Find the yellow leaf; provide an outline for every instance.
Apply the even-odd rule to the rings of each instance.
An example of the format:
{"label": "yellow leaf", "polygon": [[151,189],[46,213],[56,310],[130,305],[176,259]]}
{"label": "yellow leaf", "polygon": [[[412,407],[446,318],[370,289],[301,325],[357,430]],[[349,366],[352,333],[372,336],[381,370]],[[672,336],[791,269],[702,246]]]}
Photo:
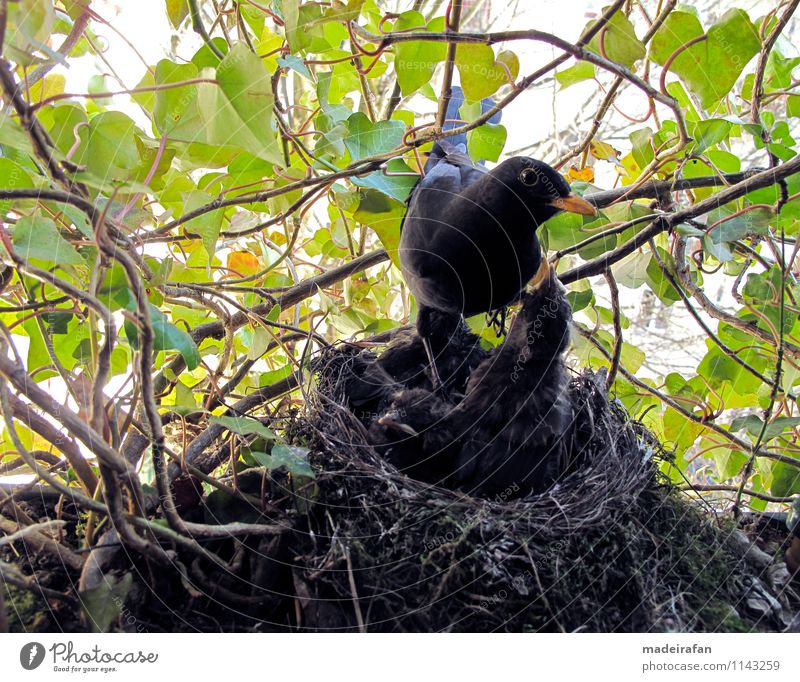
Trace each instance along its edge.
{"label": "yellow leaf", "polygon": [[609,144],[595,139],[590,144],[590,152],[595,159],[609,161],[616,164],[620,163],[619,159],[621,152],[617,150]]}
{"label": "yellow leaf", "polygon": [[62,94],[65,90],[66,80],[64,76],[60,74],[51,74],[34,84],[30,89],[30,101],[37,103],[55,95]]}
{"label": "yellow leaf", "polygon": [[579,169],[574,165],[569,168],[566,174],[567,181],[574,181],[593,182],[595,176],[593,167],[587,166]]}

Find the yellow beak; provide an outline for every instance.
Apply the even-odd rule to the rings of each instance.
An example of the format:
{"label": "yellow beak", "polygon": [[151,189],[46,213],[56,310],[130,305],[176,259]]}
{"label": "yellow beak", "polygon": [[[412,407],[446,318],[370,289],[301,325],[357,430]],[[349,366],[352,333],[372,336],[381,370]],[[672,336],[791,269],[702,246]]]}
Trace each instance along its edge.
{"label": "yellow beak", "polygon": [[597,211],[596,207],[576,194],[572,193],[564,197],[559,197],[551,201],[549,204],[562,210],[579,214],[592,216],[597,215]]}

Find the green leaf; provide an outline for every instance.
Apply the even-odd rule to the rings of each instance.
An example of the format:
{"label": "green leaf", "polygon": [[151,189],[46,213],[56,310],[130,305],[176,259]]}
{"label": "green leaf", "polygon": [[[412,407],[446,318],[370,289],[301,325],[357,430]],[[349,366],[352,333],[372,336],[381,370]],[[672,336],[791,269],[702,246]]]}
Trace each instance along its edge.
{"label": "green leaf", "polygon": [[252,137],[255,146],[244,146],[252,153],[268,161],[282,163],[283,159],[280,147],[271,126],[272,118],[273,96],[270,76],[259,57],[252,53],[245,43],[236,43],[217,68],[216,75],[219,88],[225,96],[237,115],[236,126],[243,127],[242,137]]}
{"label": "green leaf", "polygon": [[141,162],[134,135],[136,128],[134,121],[123,113],[115,111],[108,111],[96,115],[89,121],[88,126],[79,130],[81,144],[72,160],[79,165],[85,166],[88,172],[102,183],[110,183],[123,182],[130,179],[133,172]]}
{"label": "green leaf", "polygon": [[309,449],[304,447],[294,446],[278,443],[273,446],[270,454],[259,452],[251,452],[254,459],[271,471],[281,468],[285,468],[290,474],[315,479],[316,477],[308,462]]}
{"label": "green leaf", "polygon": [[[195,233],[200,235],[204,247],[210,258],[214,257],[216,250],[216,246],[222,224],[224,213],[222,209],[215,210],[205,213],[190,220],[185,224],[184,228],[187,233]],[[211,202],[212,198],[208,193],[198,190],[194,190],[189,192],[183,193],[184,213],[192,211]]]}
{"label": "green leaf", "polygon": [[475,160],[485,160],[495,162],[498,160],[503,149],[507,138],[507,130],[503,125],[499,124],[496,125],[488,123],[467,132],[467,147],[470,157]]}
{"label": "green leaf", "polygon": [[617,11],[607,24],[589,43],[589,49],[599,55],[604,54],[609,59],[630,68],[637,61],[645,56],[646,51],[642,42],[637,38],[633,25],[623,12]]}
{"label": "green leaf", "polygon": [[231,432],[241,436],[258,436],[269,441],[275,441],[277,437],[274,432],[265,426],[259,421],[251,417],[223,415],[225,416],[212,416],[209,420],[209,424],[216,424],[222,426]]}
{"label": "green leaf", "polygon": [[[373,188],[400,202],[404,202],[408,196],[411,190],[418,181],[418,177],[402,159],[392,159],[386,164],[386,169],[390,174],[379,171],[373,172],[362,178],[354,177],[350,179],[355,186]],[[391,173],[402,173],[405,175],[391,175]]]}
{"label": "green leaf", "polygon": [[694,145],[693,152],[699,154],[703,152],[710,147],[717,144],[722,141],[727,139],[733,126],[731,122],[724,119],[713,119],[698,121],[689,132],[694,139]]}
{"label": "green leaf", "polygon": [[[395,65],[398,83],[404,95],[408,95],[430,82],[437,64],[445,59],[447,49],[445,43],[425,41],[410,41],[396,44],[395,49]],[[426,26],[425,20],[422,14],[416,11],[409,11],[401,14],[393,26],[393,31],[424,30],[431,32],[440,32],[444,30],[444,18],[440,17],[433,20]]]}
{"label": "green leaf", "polygon": [[287,42],[292,52],[297,52],[299,48],[298,36],[299,20],[300,0],[280,0],[279,6],[279,10],[284,22],[284,26]]}
{"label": "green leaf", "polygon": [[[12,160],[6,157],[0,157],[0,187],[7,191],[34,187],[33,181],[29,173],[18,164]],[[2,200],[0,203],[0,219],[7,212],[12,204],[12,200]]]}
{"label": "green leaf", "polygon": [[780,461],[772,462],[772,481],[770,487],[770,494],[781,497],[787,497],[800,494],[800,467],[790,465]]}
{"label": "green leaf", "polygon": [[718,472],[717,477],[719,481],[724,481],[736,477],[741,471],[748,459],[747,455],[737,450],[716,447],[713,451],[713,456]]}
{"label": "green leaf", "polygon": [[33,259],[65,265],[86,265],[85,261],[71,244],[60,234],[54,221],[47,217],[38,215],[20,217],[15,227],[12,240],[15,250],[19,256],[26,260]]}
{"label": "green leaf", "polygon": [[594,302],[594,292],[590,289],[586,289],[584,290],[572,290],[567,292],[566,296],[572,310],[574,312],[580,311],[590,305]]}
{"label": "green leaf", "polygon": [[348,117],[347,124],[349,132],[348,136],[344,138],[344,143],[350,153],[353,160],[355,160],[389,151],[399,146],[405,133],[405,126],[401,121],[391,120],[372,123],[364,113],[357,112]]}
{"label": "green leaf", "polygon": [[[154,121],[159,132],[169,135],[171,139],[186,140],[194,140],[202,122],[197,107],[197,85],[185,85],[160,90],[155,93],[154,114]],[[155,72],[155,85],[165,86],[173,83],[197,79],[198,69],[194,63],[178,64],[165,59],[158,62]]]}
{"label": "green leaf", "polygon": [[[756,28],[742,9],[731,9],[723,15],[717,23],[710,27],[705,39],[680,52],[670,64],[671,71],[680,77],[692,93],[696,94],[704,108],[709,108],[729,93],[747,63],[760,50],[760,41]],[[691,40],[704,34],[699,20],[693,12],[684,10],[673,10],[653,37],[651,47],[652,58],[658,63],[664,65],[680,49]]]}
{"label": "green leaf", "polygon": [[578,82],[594,78],[595,74],[595,67],[592,63],[584,61],[579,61],[570,67],[556,73],[555,77],[563,89]]}
{"label": "green leaf", "polygon": [[735,432],[745,429],[750,437],[755,441],[764,429],[763,442],[766,442],[780,435],[785,431],[800,425],[800,417],[777,417],[764,428],[764,421],[756,415],[753,414],[735,418],[731,423],[730,430]]}
{"label": "green leaf", "polygon": [[374,190],[367,190],[361,193],[361,199],[357,210],[354,215],[355,219],[362,224],[366,225],[375,231],[394,264],[399,266],[398,250],[400,237],[400,228],[405,211],[405,206],[400,202]]}
{"label": "green leaf", "polygon": [[171,26],[177,30],[183,21],[189,15],[189,6],[186,0],[166,0],[166,5],[167,15]]}
{"label": "green leaf", "polygon": [[133,576],[131,572],[126,572],[119,578],[112,573],[104,573],[103,578],[95,587],[80,592],[80,603],[89,623],[91,631],[97,633],[108,632],[112,624],[120,615],[133,583]]}
{"label": "green leaf", "polygon": [[303,59],[296,55],[285,55],[277,59],[277,63],[282,67],[291,69],[298,73],[309,80],[314,81],[314,79]]}
{"label": "green leaf", "polygon": [[494,94],[501,85],[509,83],[509,74],[500,62],[496,61],[493,49],[488,45],[477,43],[462,43],[457,46],[455,62],[459,72],[461,85],[465,98],[469,101],[479,101]]}
{"label": "green leaf", "polygon": [[[196,344],[188,333],[169,322],[166,316],[153,304],[149,303],[151,320],[154,336],[154,351],[171,350],[177,350],[182,356],[189,370],[195,369],[200,363],[200,355]],[[140,348],[140,343],[137,325],[131,320],[126,317],[124,324],[125,333],[132,348],[136,349]],[[136,311],[136,305],[132,293],[128,292],[128,300],[125,308],[131,311]]]}

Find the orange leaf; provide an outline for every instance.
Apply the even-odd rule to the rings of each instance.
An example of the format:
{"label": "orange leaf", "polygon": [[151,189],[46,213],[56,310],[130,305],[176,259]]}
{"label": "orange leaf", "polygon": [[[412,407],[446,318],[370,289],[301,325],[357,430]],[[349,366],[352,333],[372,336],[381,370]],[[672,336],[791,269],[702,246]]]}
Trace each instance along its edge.
{"label": "orange leaf", "polygon": [[569,169],[566,174],[567,179],[570,181],[576,181],[593,182],[595,176],[593,167],[587,166],[580,169],[573,165]]}
{"label": "orange leaf", "polygon": [[228,269],[232,271],[231,275],[242,276],[247,276],[252,275],[258,272],[262,269],[257,257],[248,251],[233,251],[228,255],[227,262]]}

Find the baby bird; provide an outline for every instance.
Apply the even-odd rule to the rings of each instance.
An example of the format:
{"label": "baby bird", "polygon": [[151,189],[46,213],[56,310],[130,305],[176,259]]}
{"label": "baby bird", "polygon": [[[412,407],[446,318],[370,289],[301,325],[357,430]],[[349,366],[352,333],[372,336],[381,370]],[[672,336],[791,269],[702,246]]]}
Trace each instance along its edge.
{"label": "baby bird", "polygon": [[453,468],[454,449],[458,446],[447,426],[447,420],[453,406],[439,397],[434,391],[418,388],[402,389],[395,393],[387,410],[369,428],[370,439],[380,453],[397,468],[409,476],[433,484],[444,485]]}
{"label": "baby bird", "polygon": [[491,496],[510,489],[522,495],[545,490],[557,480],[569,449],[568,435],[572,418],[572,410],[567,390],[568,378],[562,355],[568,346],[571,310],[555,273],[545,262],[540,272],[542,283],[533,293],[524,293],[522,308],[513,322],[507,338],[494,354],[482,362],[469,381],[465,398],[453,412],[448,421],[448,429],[461,443],[452,477],[454,484],[473,495]]}

